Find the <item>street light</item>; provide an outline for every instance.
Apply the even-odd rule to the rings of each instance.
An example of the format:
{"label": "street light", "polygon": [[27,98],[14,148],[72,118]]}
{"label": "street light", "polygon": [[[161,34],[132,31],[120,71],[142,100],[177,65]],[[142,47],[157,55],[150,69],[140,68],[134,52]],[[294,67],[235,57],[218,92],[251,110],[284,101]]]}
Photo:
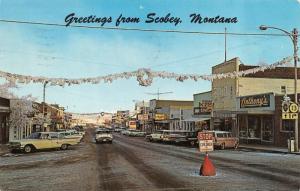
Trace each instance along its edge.
{"label": "street light", "polygon": [[[263,25],[262,25],[258,28],[261,30],[267,30],[268,28],[277,30],[281,31],[287,35],[288,36],[289,36],[292,41],[293,45],[294,52],[293,56],[294,58],[294,73],[295,71],[294,78],[294,89],[295,103],[298,104],[297,93],[297,62],[298,58],[297,53],[298,49],[297,45],[298,41],[298,32],[296,28],[293,29],[293,31],[289,32],[283,29],[280,29],[280,28]],[[297,152],[299,151],[298,144],[298,119],[299,118],[295,119],[295,151]]]}

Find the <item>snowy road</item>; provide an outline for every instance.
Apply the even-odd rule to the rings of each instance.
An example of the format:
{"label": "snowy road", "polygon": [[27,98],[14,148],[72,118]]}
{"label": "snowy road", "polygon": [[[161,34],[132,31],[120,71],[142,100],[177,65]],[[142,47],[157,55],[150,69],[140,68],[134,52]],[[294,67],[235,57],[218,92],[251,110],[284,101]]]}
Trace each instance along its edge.
{"label": "snowy road", "polygon": [[299,190],[300,180],[300,156],[288,154],[275,154],[256,152],[249,152],[246,150],[236,150],[215,151],[209,155],[217,169],[217,176],[213,177],[200,177],[198,174],[204,155],[199,153],[196,148],[189,148],[181,146],[168,145],[156,143],[145,142],[142,138],[128,137],[119,134],[115,134],[115,139],[113,144],[95,144],[92,140],[92,131],[86,134],[85,142],[69,150],[65,151],[52,151],[38,152],[27,155],[21,154],[14,156],[4,157],[0,157],[0,190]]}

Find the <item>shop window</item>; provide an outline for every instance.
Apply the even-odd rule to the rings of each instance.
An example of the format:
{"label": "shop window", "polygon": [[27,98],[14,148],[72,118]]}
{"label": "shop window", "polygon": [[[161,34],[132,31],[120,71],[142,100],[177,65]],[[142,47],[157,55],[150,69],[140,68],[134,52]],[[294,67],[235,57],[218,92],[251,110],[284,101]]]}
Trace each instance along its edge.
{"label": "shop window", "polygon": [[239,137],[242,138],[246,138],[247,136],[247,117],[242,115],[243,116],[239,116]]}
{"label": "shop window", "polygon": [[248,116],[248,138],[253,139],[260,139],[261,137],[261,118],[258,116]]}
{"label": "shop window", "polygon": [[265,117],[263,118],[262,135],[262,139],[265,141],[273,141],[273,121],[271,117]]}
{"label": "shop window", "polygon": [[293,120],[282,120],[281,132],[282,131],[284,131],[289,132],[294,131],[295,123],[295,121]]}

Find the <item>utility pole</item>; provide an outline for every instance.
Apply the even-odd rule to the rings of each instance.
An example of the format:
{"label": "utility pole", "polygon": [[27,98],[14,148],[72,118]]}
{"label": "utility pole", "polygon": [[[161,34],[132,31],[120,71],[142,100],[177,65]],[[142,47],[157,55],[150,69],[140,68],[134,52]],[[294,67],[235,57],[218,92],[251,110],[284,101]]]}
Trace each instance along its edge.
{"label": "utility pole", "polygon": [[[297,64],[298,58],[297,53],[298,49],[297,45],[298,41],[298,32],[296,28],[294,28],[293,31],[293,38],[294,54],[294,61],[295,77],[294,84],[295,102],[298,106],[297,89],[297,72],[298,74]],[[298,143],[299,142],[298,137],[298,117],[295,121],[295,151],[298,152],[299,152]]]}
{"label": "utility pole", "polygon": [[48,82],[49,81],[45,81],[43,85],[43,102],[42,106],[43,118],[43,127],[44,131],[46,131],[46,129],[44,129],[44,125],[46,120],[45,119],[45,92],[46,86]]}
{"label": "utility pole", "polygon": [[225,26],[224,39],[225,43],[224,46],[225,44],[224,51],[224,56],[225,58],[224,63],[226,63],[227,59],[227,29]]}

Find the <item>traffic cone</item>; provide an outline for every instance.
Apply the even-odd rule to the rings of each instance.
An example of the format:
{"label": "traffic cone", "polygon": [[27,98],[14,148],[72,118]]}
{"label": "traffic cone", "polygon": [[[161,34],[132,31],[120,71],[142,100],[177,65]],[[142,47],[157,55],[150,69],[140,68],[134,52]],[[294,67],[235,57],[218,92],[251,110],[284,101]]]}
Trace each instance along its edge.
{"label": "traffic cone", "polygon": [[204,159],[203,164],[201,166],[200,171],[200,175],[203,176],[214,176],[216,175],[216,171],[214,166],[213,164],[208,157],[208,155],[207,153]]}

